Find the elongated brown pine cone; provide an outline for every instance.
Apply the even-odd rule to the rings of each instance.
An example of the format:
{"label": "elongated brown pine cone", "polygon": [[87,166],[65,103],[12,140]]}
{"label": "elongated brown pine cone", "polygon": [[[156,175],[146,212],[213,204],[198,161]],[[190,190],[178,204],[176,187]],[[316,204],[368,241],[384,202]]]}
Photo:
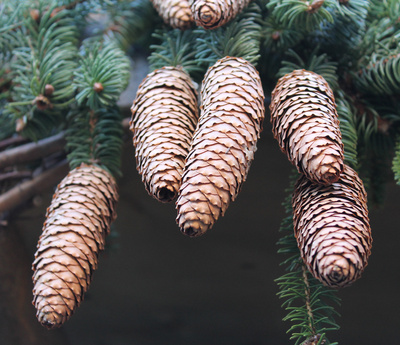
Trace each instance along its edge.
{"label": "elongated brown pine cone", "polygon": [[34,285],[33,292],[34,297],[33,303],[37,311],[37,317],[41,324],[48,328],[55,328],[60,326],[69,319],[83,299],[91,281],[93,272],[97,267],[99,252],[104,248],[106,235],[110,232],[110,224],[116,217],[115,209],[118,196],[116,182],[110,174],[97,166],[84,164],[74,169],[64,178],[58,186],[46,215],[42,233],[39,240],[33,264],[33,281]]}
{"label": "elongated brown pine cone", "polygon": [[132,107],[132,118],[130,124],[130,128],[133,133],[133,143],[136,149],[135,153],[138,172],[142,175],[142,180],[148,193],[161,202],[169,202],[175,198],[179,190],[186,157],[189,151],[192,137],[198,121],[198,103],[196,90],[188,74],[178,67],[166,66],[149,74],[140,85]]}
{"label": "elongated brown pine cone", "polygon": [[318,183],[326,185],[338,180],[343,168],[344,153],[342,140],[333,92],[323,77],[313,72],[302,70],[296,70],[280,78],[272,94],[270,108],[272,129],[274,136],[277,140],[282,151],[287,154],[289,161],[296,166],[299,172],[303,173],[310,179]]}
{"label": "elongated brown pine cone", "polygon": [[233,19],[249,4],[251,0],[190,0],[191,7],[195,22],[197,26],[201,26],[205,29],[215,29],[224,25]]}
{"label": "elongated brown pine cone", "polygon": [[201,112],[198,126],[194,135],[190,152],[187,158],[182,183],[176,204],[178,212],[177,221],[182,232],[190,236],[198,236],[203,234],[212,227],[216,220],[224,214],[230,202],[234,200],[247,176],[256,148],[257,141],[260,134],[265,113],[264,102],[264,95],[258,72],[249,62],[241,58],[225,57],[209,68],[203,80],[201,92],[202,101]]}
{"label": "elongated brown pine cone", "polygon": [[193,24],[194,20],[190,6],[189,1],[185,0],[151,0],[155,9],[166,24],[170,25],[171,27],[183,30],[190,28]]}
{"label": "elongated brown pine cone", "polygon": [[343,287],[352,283],[360,277],[366,265],[371,250],[372,240],[367,207],[367,196],[362,181],[353,169],[345,164],[343,173],[338,181],[328,186],[319,185],[310,181],[303,175],[296,183],[292,199],[294,227],[295,234],[300,251],[304,261],[311,273],[325,285],[335,288]]}

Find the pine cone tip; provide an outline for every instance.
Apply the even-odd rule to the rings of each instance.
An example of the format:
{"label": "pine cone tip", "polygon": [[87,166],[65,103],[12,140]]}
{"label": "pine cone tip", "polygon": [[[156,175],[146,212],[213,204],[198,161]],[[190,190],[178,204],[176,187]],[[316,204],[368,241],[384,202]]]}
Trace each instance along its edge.
{"label": "pine cone tip", "polygon": [[184,234],[190,237],[198,237],[206,233],[206,232],[209,228],[210,227],[200,221],[192,220],[194,221],[188,220],[186,220],[180,227],[180,231]]}
{"label": "pine cone tip", "polygon": [[170,190],[173,188],[163,187],[161,188],[159,188],[156,192],[156,199],[162,202],[168,203],[169,202],[176,198],[177,194],[178,193],[174,190]]}
{"label": "pine cone tip", "polygon": [[37,317],[42,326],[43,326],[49,330],[58,328],[64,323],[62,315],[58,313],[52,308],[50,306],[46,306],[45,308],[38,313]]}
{"label": "pine cone tip", "polygon": [[348,286],[356,280],[355,273],[358,271],[354,265],[350,261],[343,257],[338,255],[330,255],[321,260],[319,265],[321,269],[322,277],[321,277],[324,284],[331,287],[341,287]]}

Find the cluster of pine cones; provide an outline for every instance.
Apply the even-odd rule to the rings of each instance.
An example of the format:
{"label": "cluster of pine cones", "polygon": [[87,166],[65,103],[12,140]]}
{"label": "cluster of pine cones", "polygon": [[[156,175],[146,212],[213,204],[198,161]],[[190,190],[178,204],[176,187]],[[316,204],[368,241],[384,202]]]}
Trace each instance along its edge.
{"label": "cluster of pine cones", "polygon": [[289,160],[302,175],[296,183],[292,199],[294,231],[302,257],[310,272],[325,285],[336,288],[348,285],[359,278],[366,265],[371,249],[372,241],[367,208],[367,197],[362,181],[351,167],[344,163],[344,154],[334,96],[332,91],[323,77],[313,72],[302,70],[296,70],[280,78],[272,94],[270,108],[273,133],[282,151],[287,154]]}
{"label": "cluster of pine cones", "polygon": [[[189,75],[180,67],[166,66],[147,75],[139,87],[132,108],[130,128],[133,133],[137,167],[148,193],[161,202],[169,202],[176,199],[177,222],[184,235],[199,236],[209,230],[237,196],[246,178],[257,147],[265,114],[264,93],[258,72],[254,66],[243,58],[226,56],[209,68],[201,84],[200,97]],[[293,194],[293,209],[294,231],[302,257],[310,272],[326,286],[343,287],[358,279],[367,264],[372,242],[369,223],[366,194],[362,182],[355,171],[344,163],[344,154],[333,92],[322,76],[304,70],[296,70],[280,79],[272,93],[270,108],[273,133],[281,149],[301,174]],[[70,317],[83,298],[96,268],[99,251],[104,248],[104,240],[115,217],[115,208],[118,197],[116,181],[108,172],[96,165],[84,165],[71,171],[59,185],[49,208],[34,262],[34,303],[39,321],[48,328],[59,327]],[[222,11],[217,0],[177,1],[173,0],[163,1],[152,0],[155,7],[170,25],[184,29],[194,22],[206,28],[215,28],[229,21],[247,5],[250,1],[232,1],[228,11]]]}

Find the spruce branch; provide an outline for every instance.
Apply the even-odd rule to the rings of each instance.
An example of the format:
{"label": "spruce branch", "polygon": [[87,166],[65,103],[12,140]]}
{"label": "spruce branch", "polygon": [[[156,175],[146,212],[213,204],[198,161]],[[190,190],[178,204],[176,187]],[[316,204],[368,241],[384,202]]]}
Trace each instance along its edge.
{"label": "spruce branch", "polygon": [[94,110],[110,106],[118,100],[122,92],[127,87],[130,73],[130,64],[128,59],[124,52],[112,41],[96,42],[89,40],[82,45],[80,60],[80,66],[74,73],[74,80],[73,85],[79,91],[75,98],[79,105],[85,105]]}
{"label": "spruce branch", "polygon": [[66,160],[63,160],[53,167],[45,171],[31,179],[18,184],[14,187],[0,195],[0,214],[11,210],[27,201],[35,195],[41,193],[44,189],[52,187],[62,179],[68,172],[68,164]]}
{"label": "spruce branch", "polygon": [[355,84],[360,91],[367,94],[384,95],[394,95],[400,93],[400,49],[396,49],[396,51],[391,52],[389,55],[382,57],[375,53],[371,55],[368,65],[364,67],[356,73],[353,73]]}
{"label": "spruce branch", "polygon": [[394,178],[397,184],[400,185],[400,140],[398,139],[396,143],[395,150],[395,154],[392,163],[392,169],[394,174]]}
{"label": "spruce branch", "polygon": [[71,110],[68,116],[68,128],[66,132],[68,159],[71,169],[78,167],[83,163],[88,164],[96,164],[110,172],[114,176],[120,176],[120,169],[123,131],[122,124],[122,118],[118,107],[115,104],[107,108],[102,108],[95,111],[85,107],[79,107]]}
{"label": "spruce branch", "polygon": [[278,72],[277,76],[278,78],[290,73],[294,70],[303,69],[314,72],[324,77],[324,78],[328,83],[333,90],[337,90],[338,86],[337,63],[329,59],[328,55],[324,53],[318,56],[319,47],[317,47],[307,56],[307,60],[305,60],[294,50],[290,49],[286,52],[282,66]]}
{"label": "spruce branch", "polygon": [[276,16],[272,13],[270,13],[265,20],[265,24],[263,26],[263,44],[266,49],[274,53],[282,53],[286,51],[286,50],[295,46],[305,37],[306,32],[301,29],[288,27],[282,24]]}
{"label": "spruce branch", "polygon": [[169,29],[158,29],[153,34],[153,38],[157,39],[160,43],[151,45],[152,52],[148,59],[151,71],[167,66],[173,66],[175,67],[180,66],[190,75],[195,79],[200,79],[205,72],[204,68],[198,65],[195,56],[195,51],[193,48],[195,41],[195,35],[193,35],[193,31],[189,29],[184,31],[177,29],[167,30]]}
{"label": "spruce branch", "polygon": [[[50,10],[46,11],[40,6],[39,23],[29,15],[25,24],[26,30],[19,31],[20,40],[26,45],[13,49],[14,60],[12,67],[12,72],[15,76],[13,82],[15,86],[11,89],[10,96],[13,100],[6,105],[6,114],[17,123],[16,131],[27,137],[34,140],[44,137],[49,134],[54,127],[59,127],[62,122],[64,111],[74,98],[74,88],[71,84],[71,76],[76,66],[76,57],[77,51],[74,44],[77,40],[77,30],[70,16],[70,12],[66,10],[59,12],[52,17]],[[48,89],[51,84],[51,93]]]}
{"label": "spruce branch", "polygon": [[30,161],[41,158],[64,149],[65,143],[64,132],[61,132],[55,135],[41,140],[37,142],[31,142],[0,152],[0,169],[9,166]]}
{"label": "spruce branch", "polygon": [[328,9],[331,13],[333,18],[333,22],[323,21],[320,28],[312,33],[317,44],[322,45],[325,51],[336,60],[342,64],[348,64],[353,60],[355,56],[359,56],[360,53],[357,48],[365,35],[367,28],[366,24],[369,6],[369,0],[352,0],[350,1],[338,1],[337,6]]}
{"label": "spruce branch", "polygon": [[336,96],[336,102],[339,119],[340,128],[342,136],[342,140],[344,147],[344,155],[345,163],[352,167],[353,169],[358,170],[358,154],[357,147],[358,143],[357,120],[357,113],[351,101],[345,94],[343,91],[339,90]]}
{"label": "spruce branch", "polygon": [[[295,237],[293,233],[293,221],[291,199],[293,187],[286,190],[289,194],[286,198],[283,204],[286,214],[281,224],[280,231],[283,235],[277,244],[279,245],[278,253],[285,254],[286,257],[281,265],[286,266],[286,273],[275,280],[279,288],[278,297],[285,300],[282,305],[288,313],[282,320],[289,321],[293,324],[288,331],[291,335],[290,339],[295,340],[295,345],[302,344],[308,344],[310,339],[318,339],[318,344],[329,344],[333,345],[338,343],[330,343],[326,337],[326,332],[340,329],[339,325],[335,322],[334,317],[339,315],[332,304],[339,304],[340,300],[333,289],[327,288],[310,274],[302,261]],[[292,172],[290,185],[293,186],[299,174]]]}
{"label": "spruce branch", "polygon": [[241,57],[245,59],[256,66],[260,56],[259,53],[261,37],[262,18],[260,12],[260,6],[255,2],[249,5],[241,14],[228,24],[212,31],[199,28],[194,31],[198,36],[196,47],[196,58],[207,67],[213,65],[217,60],[226,56]]}
{"label": "spruce branch", "polygon": [[328,9],[337,6],[336,1],[330,0],[316,0],[312,1],[296,0],[271,0],[267,5],[268,8],[276,18],[279,18],[280,22],[287,27],[302,28],[310,32],[318,28],[323,21],[333,22],[333,17],[331,13]]}
{"label": "spruce branch", "polygon": [[111,41],[115,42],[123,51],[128,51],[132,44],[141,43],[147,45],[156,22],[155,17],[155,10],[149,0],[136,0],[132,1],[102,1],[101,11],[98,11],[102,14],[99,21],[99,16],[89,16],[87,20],[90,26],[94,27],[92,34],[97,40],[101,37],[104,37]]}

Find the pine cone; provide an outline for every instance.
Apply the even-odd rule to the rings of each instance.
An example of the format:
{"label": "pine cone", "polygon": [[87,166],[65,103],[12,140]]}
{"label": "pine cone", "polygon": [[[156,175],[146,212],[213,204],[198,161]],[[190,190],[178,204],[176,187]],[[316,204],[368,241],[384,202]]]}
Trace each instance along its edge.
{"label": "pine cone", "polygon": [[272,93],[272,97],[270,106],[272,129],[275,138],[278,142],[282,151],[286,153],[291,163],[295,165],[300,173],[304,173],[308,178],[318,183],[327,185],[338,180],[343,168],[344,153],[334,95],[328,84],[323,77],[313,72],[302,70],[296,70],[280,79]]}
{"label": "pine cone", "polygon": [[167,66],[154,71],[148,75],[140,85],[132,109],[132,119],[130,123],[130,128],[134,135],[133,142],[136,149],[136,161],[138,170],[149,194],[163,202],[169,202],[175,198],[179,190],[186,157],[188,153],[193,133],[197,124],[198,118],[197,92],[188,74],[180,68]]}
{"label": "pine cone", "polygon": [[193,138],[192,145],[186,163],[179,195],[176,203],[178,212],[177,221],[182,232],[190,236],[196,236],[201,235],[211,228],[217,219],[224,214],[230,202],[234,200],[247,176],[249,168],[256,150],[256,144],[260,134],[265,111],[264,104],[264,95],[258,72],[249,62],[241,58],[225,57],[209,68],[203,80],[201,92],[202,101],[201,112],[199,123]]}
{"label": "pine cone", "polygon": [[296,183],[292,199],[293,209],[294,231],[300,251],[304,261],[311,273],[325,285],[336,288],[342,287],[350,284],[359,278],[367,264],[367,260],[370,254],[372,242],[371,231],[369,223],[367,204],[367,196],[361,180],[353,169],[346,165],[338,181],[326,187],[312,182],[303,175]]}
{"label": "pine cone", "polygon": [[193,25],[194,21],[190,6],[189,1],[185,0],[151,0],[154,7],[165,23],[171,26],[171,27],[183,30],[190,28]]}
{"label": "pine cone", "polygon": [[236,17],[250,2],[250,0],[190,0],[191,7],[195,21],[197,26],[201,26],[205,29],[215,29],[224,25]]}
{"label": "pine cone", "polygon": [[59,184],[47,212],[42,234],[39,240],[33,264],[34,297],[33,302],[37,310],[37,317],[41,324],[48,328],[58,327],[68,320],[83,299],[91,281],[93,272],[97,267],[99,251],[104,249],[105,239],[110,230],[110,224],[116,217],[115,208],[118,197],[116,181],[107,171],[93,165],[83,165],[71,171]]}

